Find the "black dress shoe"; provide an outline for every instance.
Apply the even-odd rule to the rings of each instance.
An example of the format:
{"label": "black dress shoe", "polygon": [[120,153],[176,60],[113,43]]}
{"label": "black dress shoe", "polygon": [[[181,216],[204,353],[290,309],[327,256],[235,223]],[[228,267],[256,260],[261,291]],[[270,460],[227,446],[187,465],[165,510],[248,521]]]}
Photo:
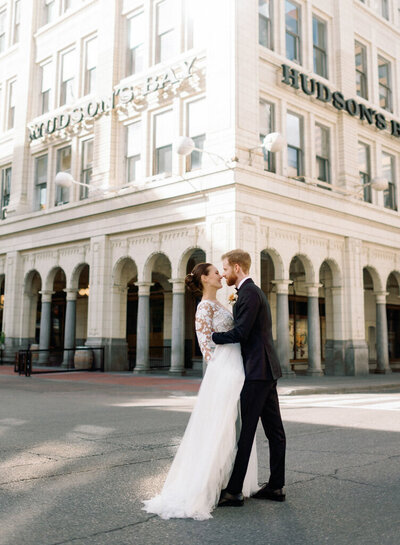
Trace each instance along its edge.
{"label": "black dress shoe", "polygon": [[262,488],[252,496],[252,498],[259,499],[268,499],[274,501],[282,502],[285,501],[285,495],[282,488],[278,489],[274,489],[267,483],[262,486]]}
{"label": "black dress shoe", "polygon": [[225,506],[232,506],[236,507],[243,506],[244,502],[244,497],[242,493],[234,494],[232,494],[225,490],[221,491],[221,495],[218,503],[218,507]]}

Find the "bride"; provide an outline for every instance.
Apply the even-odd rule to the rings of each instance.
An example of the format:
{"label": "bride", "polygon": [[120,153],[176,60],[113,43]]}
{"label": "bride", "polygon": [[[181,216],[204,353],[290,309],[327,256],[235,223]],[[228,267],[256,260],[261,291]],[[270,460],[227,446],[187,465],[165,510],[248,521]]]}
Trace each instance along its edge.
{"label": "bride", "polygon": [[[196,310],[196,331],[199,344],[204,358],[208,364],[191,417],[160,494],[144,502],[144,511],[157,514],[164,519],[175,518],[190,518],[201,520],[211,518],[211,512],[217,505],[221,490],[226,487],[234,464],[240,428],[240,393],[245,379],[240,344],[215,345],[211,339],[212,332],[229,331],[233,326],[233,319],[231,313],[217,301],[216,293],[222,286],[221,281],[222,277],[215,266],[209,263],[201,263],[196,265],[190,274],[185,279],[186,285],[196,294],[201,294],[202,298]],[[258,491],[257,475],[258,471],[256,448],[254,443],[243,488],[243,495],[249,496]]]}

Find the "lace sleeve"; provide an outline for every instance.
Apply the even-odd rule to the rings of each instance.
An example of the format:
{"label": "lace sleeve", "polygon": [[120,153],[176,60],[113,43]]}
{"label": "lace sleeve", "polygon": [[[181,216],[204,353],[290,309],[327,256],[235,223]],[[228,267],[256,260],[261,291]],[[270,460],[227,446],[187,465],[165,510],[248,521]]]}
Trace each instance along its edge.
{"label": "lace sleeve", "polygon": [[212,305],[205,303],[200,303],[196,311],[195,326],[198,342],[204,358],[208,363],[212,356],[214,343],[212,342],[211,335],[213,331],[212,327],[213,319],[213,310]]}

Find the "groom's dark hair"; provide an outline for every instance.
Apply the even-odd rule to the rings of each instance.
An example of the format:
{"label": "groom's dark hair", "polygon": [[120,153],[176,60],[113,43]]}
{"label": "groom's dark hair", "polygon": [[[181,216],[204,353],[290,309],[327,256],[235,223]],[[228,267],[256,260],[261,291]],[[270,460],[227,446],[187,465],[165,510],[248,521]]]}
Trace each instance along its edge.
{"label": "groom's dark hair", "polygon": [[245,274],[248,274],[251,264],[251,258],[249,253],[243,250],[239,249],[235,249],[226,253],[222,255],[221,259],[224,260],[226,259],[230,265],[239,264]]}

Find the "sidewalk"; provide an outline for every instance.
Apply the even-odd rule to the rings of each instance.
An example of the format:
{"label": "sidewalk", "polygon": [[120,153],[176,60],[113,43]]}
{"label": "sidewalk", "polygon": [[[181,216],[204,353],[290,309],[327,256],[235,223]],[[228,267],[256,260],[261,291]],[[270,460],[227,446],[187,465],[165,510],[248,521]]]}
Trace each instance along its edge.
{"label": "sidewalk", "polygon": [[[133,375],[129,372],[107,372],[103,373],[93,372],[47,373],[33,375],[28,378],[15,374],[12,366],[2,365],[0,369],[0,375],[14,376],[20,380],[46,380],[81,381],[93,384],[106,384],[140,388],[158,388],[164,390],[176,390],[196,393],[200,389],[201,377],[185,376],[170,376],[166,374]],[[281,396],[352,393],[367,392],[400,391],[400,372],[387,375],[372,374],[367,376],[352,377],[348,376],[339,377],[325,376],[318,377],[298,375],[293,378],[281,378],[278,383],[278,391]]]}

